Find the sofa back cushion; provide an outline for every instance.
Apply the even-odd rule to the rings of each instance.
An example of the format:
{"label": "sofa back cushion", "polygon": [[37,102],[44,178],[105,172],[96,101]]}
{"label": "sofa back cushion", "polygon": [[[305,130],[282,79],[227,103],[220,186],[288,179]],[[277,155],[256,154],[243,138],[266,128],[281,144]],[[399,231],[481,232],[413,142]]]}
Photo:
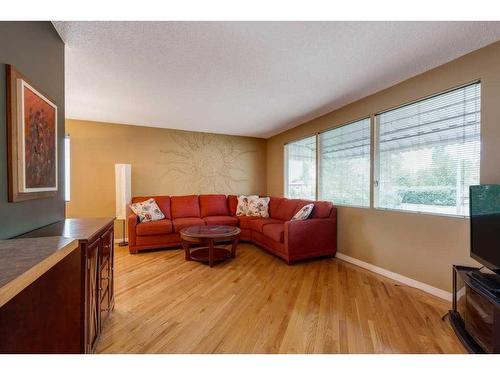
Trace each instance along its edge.
{"label": "sofa back cushion", "polygon": [[269,215],[272,219],[273,218],[276,216],[277,210],[281,202],[287,198],[275,197],[270,197],[270,201],[268,206],[269,208]]}
{"label": "sofa back cushion", "polygon": [[200,195],[199,198],[201,217],[216,216],[228,216],[229,212],[226,195],[213,195]]}
{"label": "sofa back cushion", "polygon": [[329,218],[333,207],[333,203],[326,201],[317,201],[315,202],[314,203],[314,208],[310,216],[310,218]]}
{"label": "sofa back cushion", "polygon": [[189,195],[187,196],[175,196],[171,197],[171,214],[173,219],[179,218],[192,217],[200,217],[200,212],[199,199],[197,195]]}
{"label": "sofa back cushion", "polygon": [[296,208],[300,200],[296,199],[288,199],[284,198],[277,206],[277,207],[274,211],[273,209],[273,214],[272,218],[275,218],[280,220],[287,221],[291,219],[296,211]]}
{"label": "sofa back cushion", "polygon": [[151,198],[153,198],[156,202],[166,219],[171,219],[171,201],[169,196],[141,196],[137,197],[133,197],[131,203],[137,203],[145,201]]}
{"label": "sofa back cushion", "polygon": [[316,202],[311,200],[306,200],[300,199],[302,200],[298,200],[297,206],[295,208],[293,215],[294,215],[299,211],[305,206],[312,203],[314,204]]}
{"label": "sofa back cushion", "polygon": [[238,200],[236,195],[228,195],[227,199],[228,205],[229,213],[231,216],[235,216],[236,214],[237,207],[238,203]]}
{"label": "sofa back cushion", "polygon": [[314,208],[309,218],[329,218],[333,207],[332,202],[324,201],[317,201],[293,199],[271,197],[269,208],[270,217],[286,221],[290,220],[301,208],[310,203],[314,203]]}

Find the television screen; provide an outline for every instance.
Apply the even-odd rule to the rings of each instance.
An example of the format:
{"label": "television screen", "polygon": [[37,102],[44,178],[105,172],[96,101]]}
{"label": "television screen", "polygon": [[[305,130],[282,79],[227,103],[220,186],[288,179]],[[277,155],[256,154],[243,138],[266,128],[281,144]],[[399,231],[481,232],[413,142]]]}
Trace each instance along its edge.
{"label": "television screen", "polygon": [[479,185],[470,187],[470,214],[471,236],[471,257],[475,259],[496,273],[500,273],[500,185]]}

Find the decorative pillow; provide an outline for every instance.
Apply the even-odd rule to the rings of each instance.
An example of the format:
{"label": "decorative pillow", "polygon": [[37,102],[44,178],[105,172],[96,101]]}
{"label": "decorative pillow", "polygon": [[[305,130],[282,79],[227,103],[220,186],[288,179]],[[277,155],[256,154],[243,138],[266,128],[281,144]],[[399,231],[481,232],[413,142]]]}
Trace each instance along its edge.
{"label": "decorative pillow", "polygon": [[247,216],[249,203],[251,199],[252,200],[258,198],[258,196],[254,195],[248,196],[240,195],[242,196],[238,196],[238,203],[236,211],[236,216]]}
{"label": "decorative pillow", "polygon": [[160,220],[165,218],[165,216],[162,212],[153,198],[151,198],[145,201],[136,203],[130,205],[131,210],[139,217],[139,222],[146,222]]}
{"label": "decorative pillow", "polygon": [[255,198],[250,200],[248,206],[248,210],[247,215],[250,216],[254,216],[266,218],[269,218],[268,207],[270,199],[269,197],[265,197],[263,198]]}
{"label": "decorative pillow", "polygon": [[314,205],[313,203],[309,204],[308,204],[303,207],[292,217],[291,221],[300,220],[304,220],[308,218],[312,212]]}

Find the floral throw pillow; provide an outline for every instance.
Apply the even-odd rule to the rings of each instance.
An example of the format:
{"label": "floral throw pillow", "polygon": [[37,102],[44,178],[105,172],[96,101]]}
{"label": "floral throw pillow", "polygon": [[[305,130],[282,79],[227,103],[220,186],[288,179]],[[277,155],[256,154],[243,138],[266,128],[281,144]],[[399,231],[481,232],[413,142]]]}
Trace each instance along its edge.
{"label": "floral throw pillow", "polygon": [[269,197],[266,197],[262,198],[255,198],[250,200],[248,206],[248,210],[247,215],[249,216],[253,216],[267,218],[269,217],[268,208],[268,206],[270,199]]}
{"label": "floral throw pillow", "polygon": [[160,220],[165,218],[165,216],[162,212],[153,198],[151,198],[145,201],[136,203],[130,205],[131,210],[139,217],[139,222],[146,222]]}
{"label": "floral throw pillow", "polygon": [[293,221],[298,220],[304,220],[308,218],[312,211],[314,207],[314,204],[312,203],[310,204],[308,204],[303,207],[293,216],[291,220]]}
{"label": "floral throw pillow", "polygon": [[248,196],[240,195],[242,196],[238,196],[238,203],[236,211],[236,216],[247,216],[248,212],[249,202],[254,199],[258,198],[258,196],[254,195]]}

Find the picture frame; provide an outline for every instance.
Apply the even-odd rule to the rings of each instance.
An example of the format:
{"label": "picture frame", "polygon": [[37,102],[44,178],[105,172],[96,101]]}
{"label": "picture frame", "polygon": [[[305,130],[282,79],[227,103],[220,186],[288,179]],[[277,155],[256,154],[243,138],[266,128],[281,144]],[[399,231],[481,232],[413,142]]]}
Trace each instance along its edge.
{"label": "picture frame", "polygon": [[56,104],[46,95],[36,88],[19,72],[11,65],[6,65],[7,97],[7,141],[8,163],[8,202],[17,202],[35,199],[51,198],[57,195],[58,187],[58,146],[57,129],[58,121],[57,117],[58,113]]}

